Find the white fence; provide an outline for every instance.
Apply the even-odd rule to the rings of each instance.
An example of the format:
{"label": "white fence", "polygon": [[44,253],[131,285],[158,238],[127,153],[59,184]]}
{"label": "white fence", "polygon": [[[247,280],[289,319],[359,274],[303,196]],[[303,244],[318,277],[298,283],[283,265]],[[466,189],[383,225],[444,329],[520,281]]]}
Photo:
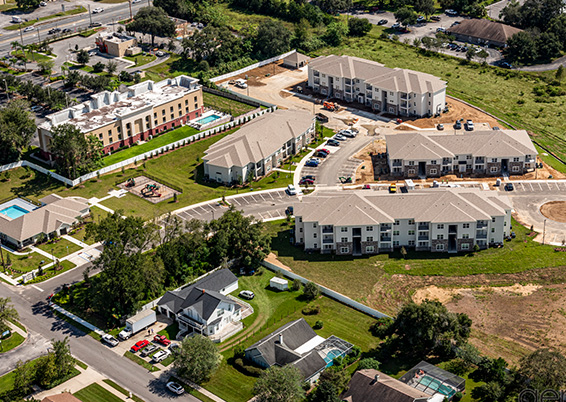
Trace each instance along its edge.
{"label": "white fence", "polygon": [[84,175],[74,180],[69,179],[26,160],[0,166],[0,172],[24,166],[28,166],[33,169],[52,177],[62,182],[71,186],[75,186],[85,181],[130,165],[137,162],[143,161],[148,158],[157,156],[165,152],[170,151],[189,144],[193,142],[230,129],[276,109],[276,106],[272,108],[261,110],[249,115],[241,116],[232,121],[204,131],[197,133],[161,147],[144,153]]}
{"label": "white fence", "polygon": [[106,333],[94,325],[93,325],[87,321],[69,312],[56,304],[52,303],[50,305],[53,309],[66,316],[70,318],[76,322],[93,331],[100,335],[104,335]]}
{"label": "white fence", "polygon": [[296,52],[295,48],[289,52],[259,62],[243,68],[239,70],[215,77],[210,79],[210,81],[215,83],[217,82],[246,72],[282,59]]}
{"label": "white fence", "polygon": [[[321,293],[327,296],[351,307],[357,310],[376,318],[389,317],[389,316],[367,306],[353,300],[348,297],[321,285],[317,285],[321,288]],[[291,279],[298,279],[305,285],[309,280],[289,271],[275,265],[264,260],[261,264],[272,271],[278,272]]]}

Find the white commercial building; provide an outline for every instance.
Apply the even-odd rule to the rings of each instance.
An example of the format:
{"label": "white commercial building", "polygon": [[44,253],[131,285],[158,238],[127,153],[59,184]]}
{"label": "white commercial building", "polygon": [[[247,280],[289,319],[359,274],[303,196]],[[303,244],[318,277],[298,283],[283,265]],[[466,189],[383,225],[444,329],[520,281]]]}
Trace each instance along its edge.
{"label": "white commercial building", "polygon": [[351,102],[356,102],[369,106],[377,112],[386,112],[394,115],[409,116],[425,116],[440,113],[445,108],[446,96],[446,82],[430,74],[404,69],[396,68],[392,69],[376,62],[355,57],[330,55],[331,56],[321,56],[311,61],[308,66],[308,86],[320,94]]}
{"label": "white commercial building", "polygon": [[228,184],[248,181],[251,177],[256,178],[269,174],[273,169],[281,165],[283,161],[298,152],[313,140],[315,132],[314,127],[315,125],[312,114],[304,111],[277,110],[257,118],[246,124],[236,132],[220,140],[207,149],[203,158],[205,176],[214,181]]}
{"label": "white commercial building", "polygon": [[439,252],[460,252],[471,251],[475,244],[482,248],[503,243],[504,239],[510,234],[512,205],[508,197],[497,192],[463,188],[442,188],[415,191],[399,194],[391,194],[364,190],[348,192],[317,192],[317,195],[304,197],[302,201],[294,205],[295,221],[295,242],[308,250],[335,253],[341,255],[352,255],[373,254],[402,247]]}

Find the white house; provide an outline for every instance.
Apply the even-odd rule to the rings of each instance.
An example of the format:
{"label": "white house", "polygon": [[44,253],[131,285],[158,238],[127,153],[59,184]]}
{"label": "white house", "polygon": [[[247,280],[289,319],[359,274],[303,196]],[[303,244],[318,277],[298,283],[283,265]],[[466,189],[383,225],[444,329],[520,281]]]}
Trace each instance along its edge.
{"label": "white house", "polygon": [[179,324],[179,338],[191,333],[197,333],[209,337],[214,341],[218,341],[237,332],[243,328],[241,321],[241,305],[226,295],[238,289],[238,280],[230,270],[223,269],[214,272],[196,283],[176,291],[168,291],[157,304],[157,311],[170,318],[174,318]]}
{"label": "white house", "polygon": [[308,86],[320,94],[351,102],[357,102],[370,107],[377,112],[386,112],[394,115],[409,116],[420,116],[433,115],[439,113],[444,109],[446,100],[446,82],[430,74],[404,69],[396,68],[392,69],[376,62],[356,57],[331,55],[318,57],[308,64]]}
{"label": "white house", "polygon": [[314,127],[315,125],[312,114],[304,111],[295,111],[277,110],[259,117],[247,123],[235,133],[224,138],[214,144],[207,149],[203,158],[205,176],[212,180],[225,184],[249,181],[250,177],[257,178],[269,173],[286,159],[295,154],[312,141],[315,132]]}
{"label": "white house", "polygon": [[306,250],[336,253],[342,255],[374,254],[402,247],[438,252],[463,252],[472,250],[475,244],[482,248],[503,243],[510,232],[512,206],[508,197],[497,192],[463,188],[416,190],[402,194],[386,194],[372,191],[332,192],[319,191],[316,196],[308,196],[294,205],[295,221],[295,242]]}
{"label": "white house", "polygon": [[495,176],[504,174],[521,175],[535,168],[537,151],[528,134],[525,130],[487,130],[468,132],[461,134],[436,134],[420,132],[386,135],[386,140],[388,163],[391,174],[408,178],[423,177],[439,177],[447,174],[466,175]]}

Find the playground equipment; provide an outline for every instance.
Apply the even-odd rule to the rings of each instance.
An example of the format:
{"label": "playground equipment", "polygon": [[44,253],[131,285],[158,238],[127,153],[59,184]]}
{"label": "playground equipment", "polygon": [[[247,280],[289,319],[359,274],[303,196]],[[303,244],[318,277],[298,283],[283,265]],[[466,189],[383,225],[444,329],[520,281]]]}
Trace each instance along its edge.
{"label": "playground equipment", "polygon": [[128,179],[126,183],[126,187],[134,187],[135,185],[135,179],[133,178],[129,178],[131,179]]}
{"label": "playground equipment", "polygon": [[333,112],[338,110],[339,107],[337,103],[331,102],[327,102],[326,100],[323,104],[324,109],[326,109]]}
{"label": "playground equipment", "polygon": [[146,186],[141,190],[141,194],[145,197],[154,196],[161,197],[161,193],[156,192],[160,189],[160,185],[156,183],[152,184],[146,184]]}

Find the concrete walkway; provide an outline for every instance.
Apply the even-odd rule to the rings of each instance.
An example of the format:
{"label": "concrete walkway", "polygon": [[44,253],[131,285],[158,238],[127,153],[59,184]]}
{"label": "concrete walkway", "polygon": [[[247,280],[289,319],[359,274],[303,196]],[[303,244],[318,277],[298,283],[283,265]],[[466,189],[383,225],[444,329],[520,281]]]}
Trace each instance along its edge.
{"label": "concrete walkway", "polygon": [[62,235],[61,237],[83,248],[89,247],[89,245],[74,238],[74,237],[67,235]]}
{"label": "concrete walkway", "polygon": [[43,391],[33,395],[34,399],[41,400],[48,396],[54,395],[66,392],[73,394],[93,383],[100,382],[105,378],[101,374],[94,370],[90,366],[85,370],[78,366],[75,367],[82,373],[75,377],[49,390]]}

